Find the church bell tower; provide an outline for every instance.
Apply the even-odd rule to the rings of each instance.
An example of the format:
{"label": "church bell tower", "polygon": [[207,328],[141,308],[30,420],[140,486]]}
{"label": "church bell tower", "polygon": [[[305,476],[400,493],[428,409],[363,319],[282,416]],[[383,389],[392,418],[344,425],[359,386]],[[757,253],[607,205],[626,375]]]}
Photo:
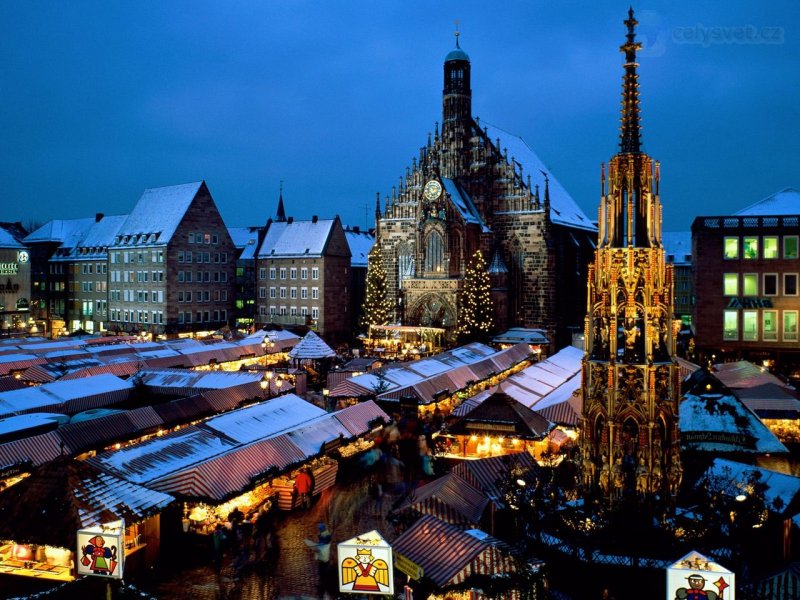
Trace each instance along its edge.
{"label": "church bell tower", "polygon": [[471,101],[470,58],[459,46],[459,32],[456,32],[456,47],[446,55],[444,65],[442,140],[445,152],[443,152],[441,168],[443,177],[456,178],[463,175],[466,169],[468,148],[472,117]]}
{"label": "church bell tower", "polygon": [[598,240],[594,262],[589,268],[582,389],[584,402],[581,420],[582,477],[588,495],[599,491],[610,502],[631,497],[667,499],[676,495],[682,474],[679,450],[678,409],[680,388],[679,372],[674,359],[676,326],[673,320],[674,268],[666,264],[662,240],[661,206],[659,194],[660,166],[641,150],[639,95],[636,54],[642,45],[634,40],[636,22],[632,9],[628,12],[626,42],[619,48],[625,55],[622,97],[620,150],[601,171],[601,200],[598,212]]}

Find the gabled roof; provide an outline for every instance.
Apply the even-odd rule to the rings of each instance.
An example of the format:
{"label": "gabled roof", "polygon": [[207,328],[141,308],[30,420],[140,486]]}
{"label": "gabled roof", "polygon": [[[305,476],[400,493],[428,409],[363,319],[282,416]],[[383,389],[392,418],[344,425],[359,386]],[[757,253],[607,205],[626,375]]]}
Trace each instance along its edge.
{"label": "gabled roof", "polygon": [[77,243],[78,248],[107,247],[113,244],[115,236],[129,215],[113,215],[111,216],[105,216],[93,224],[85,236]]}
{"label": "gabled roof", "polygon": [[441,519],[446,522],[462,525],[479,524],[489,501],[480,490],[460,476],[451,472],[430,482],[415,488],[394,511],[399,512],[410,508],[422,514],[429,514]]}
{"label": "gabled roof", "polygon": [[738,216],[769,216],[800,215],[800,192],[793,188],[787,187],[735,213]]}
{"label": "gabled roof", "polygon": [[0,494],[0,538],[19,542],[70,548],[74,548],[76,530],[124,518],[129,523],[135,523],[167,506],[175,500],[172,496],[137,485],[98,470],[86,462],[63,457],[38,468],[29,477]]}
{"label": "gabled roof", "polygon": [[325,251],[326,246],[333,231],[336,219],[328,220],[318,219],[316,222],[312,220],[308,221],[276,222],[271,223],[258,254],[258,258],[281,257],[321,257]]}
{"label": "gabled roof", "polygon": [[557,179],[522,138],[514,135],[481,120],[480,126],[486,128],[486,133],[491,142],[495,145],[500,138],[500,149],[508,149],[508,157],[513,159],[522,166],[526,177],[530,174],[532,186],[539,185],[542,200],[546,183],[542,171],[546,172],[549,181],[550,199],[550,218],[553,223],[591,231],[597,231],[597,227],[584,213]]}
{"label": "gabled roof", "polygon": [[502,428],[503,435],[516,436],[525,439],[541,439],[553,428],[553,424],[537,413],[514,399],[505,392],[504,384],[500,384],[489,397],[466,414],[448,428],[448,432],[455,435],[468,435],[481,432],[486,432],[491,425],[495,424]]}
{"label": "gabled roof", "polygon": [[[137,243],[153,243],[164,244],[168,243],[184,217],[192,202],[205,185],[204,181],[157,188],[146,189],[119,230],[117,236],[139,236]],[[143,240],[140,236],[147,236]]]}
{"label": "gabled roof", "polygon": [[313,331],[309,331],[306,335],[289,353],[289,357],[298,360],[309,359],[318,359],[331,357],[335,357],[336,353]]}
{"label": "gabled roof", "polygon": [[374,236],[368,232],[351,230],[349,228],[344,231],[351,254],[351,267],[362,267],[366,268],[368,264],[368,255],[374,244],[375,240]]}
{"label": "gabled roof", "polygon": [[234,246],[242,252],[238,257],[239,260],[246,260],[254,258],[258,249],[257,247],[260,232],[264,228],[256,227],[229,227],[228,232],[232,239]]}
{"label": "gabled roof", "polygon": [[456,181],[444,177],[441,179],[444,188],[450,197],[452,203],[465,223],[468,223],[480,225],[483,231],[488,231],[478,211],[467,192],[461,188]]}

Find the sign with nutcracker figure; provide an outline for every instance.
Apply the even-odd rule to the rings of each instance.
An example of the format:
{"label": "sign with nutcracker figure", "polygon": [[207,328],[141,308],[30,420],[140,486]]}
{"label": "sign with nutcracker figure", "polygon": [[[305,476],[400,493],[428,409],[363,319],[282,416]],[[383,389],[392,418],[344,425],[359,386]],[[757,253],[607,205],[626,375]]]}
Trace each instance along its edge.
{"label": "sign with nutcracker figure", "polygon": [[735,600],[735,574],[722,566],[697,552],[692,551],[688,554],[667,568],[667,600]]}

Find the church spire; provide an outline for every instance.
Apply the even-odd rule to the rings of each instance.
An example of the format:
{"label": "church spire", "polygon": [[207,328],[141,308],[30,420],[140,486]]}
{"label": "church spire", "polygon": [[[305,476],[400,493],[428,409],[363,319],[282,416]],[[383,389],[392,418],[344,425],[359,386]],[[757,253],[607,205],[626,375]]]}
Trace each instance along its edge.
{"label": "church spire", "polygon": [[284,203],[282,196],[283,181],[281,179],[280,184],[280,189],[278,206],[277,208],[275,222],[286,222],[287,220],[285,212]]}
{"label": "church spire", "polygon": [[634,12],[631,6],[628,13],[628,19],[623,22],[627,27],[626,43],[620,46],[620,51],[625,53],[625,73],[623,78],[621,132],[620,137],[620,153],[639,153],[641,144],[640,135],[640,115],[637,66],[636,57],[636,51],[642,49],[642,44],[635,41],[635,26],[639,23],[634,17]]}

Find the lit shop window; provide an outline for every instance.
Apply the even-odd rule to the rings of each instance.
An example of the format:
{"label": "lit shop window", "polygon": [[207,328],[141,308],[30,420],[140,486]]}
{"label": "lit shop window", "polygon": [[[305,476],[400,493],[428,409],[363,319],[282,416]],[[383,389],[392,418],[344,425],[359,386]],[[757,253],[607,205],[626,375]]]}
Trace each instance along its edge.
{"label": "lit shop window", "polygon": [[777,259],[779,255],[778,248],[778,236],[765,236],[763,239],[763,254],[765,259]]}
{"label": "lit shop window", "polygon": [[723,314],[723,338],[726,340],[738,340],[739,337],[738,332],[738,311],[730,311],[726,310]]}
{"label": "lit shop window", "polygon": [[743,255],[745,259],[757,259],[759,255],[758,252],[758,237],[743,237]]}
{"label": "lit shop window", "polygon": [[738,273],[725,273],[723,276],[723,294],[726,296],[738,296]]}
{"label": "lit shop window", "polygon": [[766,310],[762,312],[763,318],[763,341],[777,341],[777,326],[777,311]]}
{"label": "lit shop window", "polygon": [[738,259],[739,255],[739,237],[724,237],[724,259]]}
{"label": "lit shop window", "polygon": [[742,339],[746,341],[758,341],[758,311],[747,311],[743,311],[743,332]]}
{"label": "lit shop window", "polygon": [[798,311],[783,311],[783,341],[797,341],[798,337],[797,326]]}
{"label": "lit shop window", "polygon": [[743,275],[743,294],[746,296],[756,296],[758,292],[758,274],[754,273],[747,273]]}

